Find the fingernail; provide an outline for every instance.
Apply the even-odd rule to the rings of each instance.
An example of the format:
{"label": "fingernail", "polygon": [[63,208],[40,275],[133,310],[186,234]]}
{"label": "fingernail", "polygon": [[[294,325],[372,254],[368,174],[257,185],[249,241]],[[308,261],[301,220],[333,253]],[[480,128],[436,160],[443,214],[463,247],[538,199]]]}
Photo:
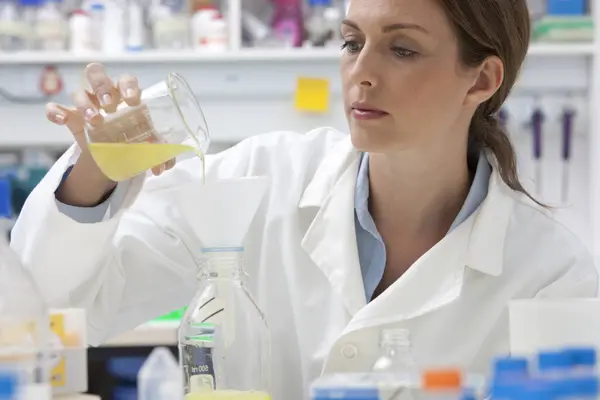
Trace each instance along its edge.
{"label": "fingernail", "polygon": [[95,110],[91,109],[87,109],[84,114],[86,119],[88,120],[92,120],[96,114]]}
{"label": "fingernail", "polygon": [[129,89],[126,89],[125,97],[128,98],[134,98],[135,96],[135,90],[131,88],[127,88]]}
{"label": "fingernail", "polygon": [[103,106],[107,105],[111,103],[111,98],[110,94],[106,93],[101,96],[101,102]]}
{"label": "fingernail", "polygon": [[53,118],[56,123],[58,123],[62,124],[64,122],[65,118],[62,114],[57,113],[55,114],[54,114]]}

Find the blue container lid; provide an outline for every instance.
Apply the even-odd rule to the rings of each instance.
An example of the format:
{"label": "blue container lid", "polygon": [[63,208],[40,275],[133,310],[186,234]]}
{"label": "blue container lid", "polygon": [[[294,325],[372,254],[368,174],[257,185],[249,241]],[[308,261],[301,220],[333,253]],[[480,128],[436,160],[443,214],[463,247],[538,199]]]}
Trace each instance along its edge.
{"label": "blue container lid", "polygon": [[590,348],[582,347],[580,348],[568,348],[564,350],[565,352],[571,360],[572,366],[581,366],[592,367],[596,365],[597,361],[597,353],[595,348]]}
{"label": "blue container lid", "polygon": [[12,399],[16,398],[17,391],[18,387],[18,382],[16,374],[9,371],[0,371],[0,399]]}
{"label": "blue container lid", "polygon": [[41,0],[19,0],[19,4],[24,7],[30,7],[34,6],[36,7],[41,5]]}
{"label": "blue container lid", "polygon": [[332,0],[309,0],[309,6],[313,7],[318,6],[326,6],[324,7],[332,6]]}
{"label": "blue container lid", "polygon": [[556,395],[561,398],[569,398],[584,397],[593,398],[598,397],[599,391],[599,381],[598,377],[592,376],[572,376],[565,379],[560,379],[552,383]]}
{"label": "blue container lid", "polygon": [[375,388],[347,388],[339,387],[341,388],[332,387],[330,388],[323,388],[313,389],[312,396],[312,400],[379,400],[379,391]]}
{"label": "blue container lid", "polygon": [[499,357],[494,360],[494,376],[499,377],[506,375],[515,376],[513,375],[522,376],[528,376],[528,365],[529,367],[528,359],[523,357]]}
{"label": "blue container lid", "polygon": [[104,4],[102,3],[93,3],[91,6],[91,10],[100,11],[104,10],[105,8]]}
{"label": "blue container lid", "polygon": [[8,178],[0,178],[0,218],[12,218],[12,198],[11,183]]}
{"label": "blue container lid", "polygon": [[546,371],[560,369],[567,369],[571,367],[572,363],[570,358],[567,352],[561,351],[546,351],[538,353],[538,369],[543,372]]}

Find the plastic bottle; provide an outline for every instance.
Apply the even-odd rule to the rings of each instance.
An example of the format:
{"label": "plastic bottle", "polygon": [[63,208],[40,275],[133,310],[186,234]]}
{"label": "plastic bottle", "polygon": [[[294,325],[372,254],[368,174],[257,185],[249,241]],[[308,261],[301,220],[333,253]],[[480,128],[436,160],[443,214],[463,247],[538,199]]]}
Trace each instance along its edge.
{"label": "plastic bottle", "polygon": [[[179,334],[179,350],[186,386],[186,393],[190,393],[190,399],[210,399],[212,395],[230,396],[242,399],[269,400],[269,376],[270,338],[264,315],[251,297],[242,279],[244,253],[243,248],[203,248],[199,287],[197,294],[189,306],[180,325]],[[201,392],[209,392],[203,398]]]}
{"label": "plastic bottle", "polygon": [[51,395],[51,388],[49,380],[48,348],[49,340],[49,320],[47,307],[41,297],[33,279],[27,269],[23,267],[17,254],[10,248],[5,229],[10,226],[11,210],[6,204],[10,204],[10,186],[4,184],[0,186],[0,227],[3,231],[0,237],[0,371],[7,371],[17,375],[19,382],[19,398],[41,400],[49,399]]}
{"label": "plastic bottle", "polygon": [[92,46],[93,50],[98,52],[102,51],[103,47],[105,15],[105,6],[103,2],[98,1],[94,1],[90,7],[90,28],[91,32]]}
{"label": "plastic bottle", "polygon": [[144,8],[139,0],[127,0],[127,10],[126,25],[127,29],[126,38],[126,49],[130,52],[136,52],[144,50],[146,36],[144,18]]}
{"label": "plastic bottle", "polygon": [[410,337],[410,332],[405,329],[386,329],[382,331],[380,343],[380,355],[372,367],[372,371],[378,373],[408,374],[409,375],[416,374],[419,370],[412,353]]}
{"label": "plastic bottle", "polygon": [[17,2],[14,0],[0,0],[0,50],[4,52],[25,50],[27,43],[27,38],[29,34],[27,25],[22,21],[19,8]]}
{"label": "plastic bottle", "polygon": [[330,42],[335,40],[339,41],[338,34],[341,21],[341,14],[336,6],[334,6],[332,0],[309,0],[310,12],[306,24],[306,29],[308,33],[308,39],[311,46],[322,47],[329,45]]}
{"label": "plastic bottle", "polygon": [[207,50],[209,43],[209,39],[212,33],[213,20],[221,18],[220,12],[216,7],[211,4],[204,5],[198,5],[193,14],[191,20],[191,25],[192,47],[197,50]]}
{"label": "plastic bottle", "polygon": [[25,41],[25,46],[24,50],[32,51],[33,50],[37,50],[39,48],[36,35],[37,15],[38,8],[41,2],[40,0],[19,0],[20,2],[21,20],[28,30],[27,35]]}
{"label": "plastic bottle", "polygon": [[140,370],[138,374],[138,400],[182,400],[184,396],[183,379],[180,367],[177,361],[171,352],[167,348],[159,347],[152,351]]}
{"label": "plastic bottle", "polygon": [[69,50],[75,53],[88,53],[94,51],[94,42],[92,39],[92,21],[90,15],[81,9],[78,9],[73,11],[69,20]]}
{"label": "plastic bottle", "polygon": [[179,0],[163,0],[152,7],[152,25],[153,39],[155,48],[168,50],[173,49],[182,49],[190,47],[190,17],[186,9],[186,2]]}
{"label": "plastic bottle", "polygon": [[125,40],[126,30],[125,9],[126,5],[125,0],[104,0],[104,21],[107,22],[103,25],[102,36],[103,34],[102,49],[103,53],[108,54],[117,54],[125,51]]}
{"label": "plastic bottle", "polygon": [[273,35],[286,47],[298,47],[302,46],[304,37],[303,32],[304,32],[302,11],[301,4],[298,0],[275,0],[274,5],[274,13],[272,25]]}
{"label": "plastic bottle", "polygon": [[68,27],[66,18],[60,10],[61,0],[45,0],[42,5],[38,10],[37,17],[36,34],[38,45],[38,49],[44,51],[62,51],[66,49],[67,43],[67,37]]}

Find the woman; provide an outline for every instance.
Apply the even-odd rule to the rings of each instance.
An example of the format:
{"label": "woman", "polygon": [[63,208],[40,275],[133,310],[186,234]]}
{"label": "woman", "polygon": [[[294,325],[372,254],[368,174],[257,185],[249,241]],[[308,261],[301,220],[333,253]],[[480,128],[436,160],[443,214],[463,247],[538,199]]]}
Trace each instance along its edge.
{"label": "woman", "polygon": [[[368,370],[377,356],[379,332],[385,327],[406,327],[412,332],[415,360],[422,365],[458,365],[475,372],[485,372],[493,355],[508,351],[507,303],[513,298],[594,297],[597,291],[597,272],[582,245],[524,190],[516,174],[514,150],[493,117],[507,97],[525,57],[529,40],[529,17],[525,0],[353,0],[342,28],[344,41],[341,70],[350,137],[330,129],[319,129],[304,135],[282,132],[254,137],[208,159],[208,179],[266,175],[272,183],[245,242],[250,267],[250,286],[266,314],[273,333],[273,377],[275,398],[300,399],[311,381],[322,372]],[[86,69],[92,92],[78,91],[74,109],[52,104],[47,107],[49,120],[68,127],[78,142],[57,163],[31,195],[14,230],[12,243],[34,274],[46,299],[54,306],[86,307],[92,344],[188,303],[195,291],[197,245],[182,215],[153,195],[152,188],[202,180],[198,160],[183,161],[159,177],[139,177],[118,186],[102,175],[92,160],[82,138],[83,123],[101,124],[98,106],[111,113],[121,96],[130,104],[138,104],[140,91],[133,76],[112,83],[101,66],[95,63]]]}

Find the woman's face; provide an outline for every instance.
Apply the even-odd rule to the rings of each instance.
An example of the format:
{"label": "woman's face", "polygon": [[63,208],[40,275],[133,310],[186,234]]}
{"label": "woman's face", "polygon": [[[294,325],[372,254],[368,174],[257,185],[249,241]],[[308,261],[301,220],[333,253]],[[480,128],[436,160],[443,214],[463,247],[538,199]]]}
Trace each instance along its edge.
{"label": "woman's face", "polygon": [[354,146],[363,151],[386,153],[408,149],[422,150],[433,146],[442,149],[457,145],[466,146],[466,128],[474,110],[469,108],[465,99],[477,80],[477,73],[462,66],[459,60],[458,44],[450,24],[441,8],[436,4],[436,0],[352,0],[348,14],[341,28],[345,43],[341,64],[341,69],[346,113]]}

